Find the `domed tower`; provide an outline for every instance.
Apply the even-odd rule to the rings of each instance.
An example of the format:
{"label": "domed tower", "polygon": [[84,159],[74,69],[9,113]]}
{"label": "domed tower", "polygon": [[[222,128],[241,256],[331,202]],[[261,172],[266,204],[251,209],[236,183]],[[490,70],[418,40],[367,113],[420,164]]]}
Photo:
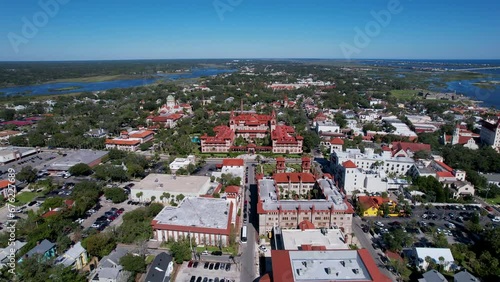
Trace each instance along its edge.
{"label": "domed tower", "polygon": [[176,103],[176,102],[175,98],[171,95],[170,94],[167,98],[167,104],[166,102],[167,107],[175,107]]}

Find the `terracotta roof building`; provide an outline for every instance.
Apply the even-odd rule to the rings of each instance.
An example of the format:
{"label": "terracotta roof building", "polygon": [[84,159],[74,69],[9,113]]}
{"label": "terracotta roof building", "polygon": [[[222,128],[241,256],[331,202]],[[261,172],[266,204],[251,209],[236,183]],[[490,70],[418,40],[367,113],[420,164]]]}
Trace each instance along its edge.
{"label": "terracotta roof building", "polygon": [[176,240],[180,238],[189,236],[195,239],[197,244],[203,244],[215,246],[227,246],[229,243],[229,238],[231,230],[231,221],[233,210],[233,204],[222,199],[207,198],[201,197],[187,197],[176,207],[166,207],[153,219],[151,224],[153,228],[154,239],[160,241]]}
{"label": "terracotta roof building", "polygon": [[380,272],[374,260],[365,248],[360,250],[304,250],[300,251],[274,250],[271,253],[272,268],[271,281],[276,282],[315,281],[336,281],[357,282],[361,281],[386,282],[392,281]]}

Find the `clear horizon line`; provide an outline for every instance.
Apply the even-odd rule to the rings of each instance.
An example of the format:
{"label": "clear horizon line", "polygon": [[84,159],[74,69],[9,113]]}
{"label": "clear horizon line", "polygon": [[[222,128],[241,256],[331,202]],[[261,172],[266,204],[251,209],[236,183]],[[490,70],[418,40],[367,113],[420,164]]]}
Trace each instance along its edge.
{"label": "clear horizon line", "polygon": [[276,57],[272,58],[273,57],[232,57],[224,58],[159,58],[153,59],[149,58],[121,59],[79,59],[57,60],[1,60],[0,63],[11,63],[34,62],[82,62],[105,61],[159,61],[163,60],[167,61],[182,60],[330,60],[349,61],[372,60],[395,60],[399,61],[406,60],[411,61],[417,60],[440,61],[500,61],[500,58],[480,59],[468,59],[464,58],[458,59],[443,58],[439,59],[419,58],[353,58],[349,59],[343,58],[332,58],[310,57],[284,57],[280,58]]}

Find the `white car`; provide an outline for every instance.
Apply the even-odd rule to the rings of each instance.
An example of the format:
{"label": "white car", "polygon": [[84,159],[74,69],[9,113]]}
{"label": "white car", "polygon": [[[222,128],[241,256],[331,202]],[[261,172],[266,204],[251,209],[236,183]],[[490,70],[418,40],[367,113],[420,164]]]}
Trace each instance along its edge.
{"label": "white car", "polygon": [[379,226],[380,227],[384,227],[384,224],[382,222],[378,221],[374,223],[376,224],[375,225]]}
{"label": "white car", "polygon": [[84,221],[84,219],[80,218],[76,220],[75,219],[75,223],[82,224]]}
{"label": "white car", "polygon": [[267,248],[263,245],[261,245],[260,247],[259,245],[259,250],[261,250],[263,252],[267,252]]}
{"label": "white car", "polygon": [[498,216],[495,217],[491,220],[494,222],[500,222],[500,217]]}

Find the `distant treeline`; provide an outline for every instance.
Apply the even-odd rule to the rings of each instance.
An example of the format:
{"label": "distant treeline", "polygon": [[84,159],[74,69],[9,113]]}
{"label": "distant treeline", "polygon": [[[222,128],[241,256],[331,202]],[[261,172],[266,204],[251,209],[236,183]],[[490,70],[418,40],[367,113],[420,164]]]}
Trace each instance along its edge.
{"label": "distant treeline", "polygon": [[75,61],[53,62],[0,62],[0,88],[4,87],[39,84],[49,82],[58,79],[64,79],[88,77],[98,76],[121,75],[148,75],[156,73],[158,71],[174,71],[180,69],[189,69],[199,67],[206,65],[216,65],[228,62],[230,60],[128,60],[124,61]]}

